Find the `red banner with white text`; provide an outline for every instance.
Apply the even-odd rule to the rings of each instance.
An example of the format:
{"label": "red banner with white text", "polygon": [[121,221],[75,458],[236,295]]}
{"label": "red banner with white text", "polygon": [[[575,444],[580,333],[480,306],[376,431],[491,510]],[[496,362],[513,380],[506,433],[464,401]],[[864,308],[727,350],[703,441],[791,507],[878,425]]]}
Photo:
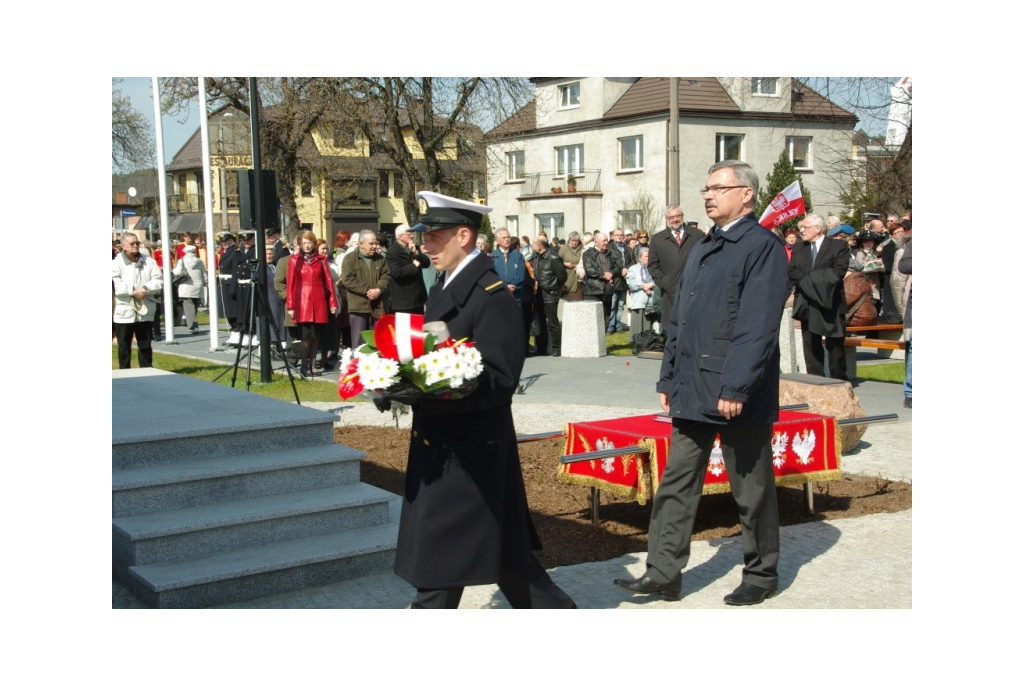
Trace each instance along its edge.
{"label": "red banner with white text", "polygon": [[805,204],[802,195],[802,190],[799,181],[795,181],[778,194],[766,208],[759,221],[762,226],[769,229],[774,229],[783,223],[806,213]]}

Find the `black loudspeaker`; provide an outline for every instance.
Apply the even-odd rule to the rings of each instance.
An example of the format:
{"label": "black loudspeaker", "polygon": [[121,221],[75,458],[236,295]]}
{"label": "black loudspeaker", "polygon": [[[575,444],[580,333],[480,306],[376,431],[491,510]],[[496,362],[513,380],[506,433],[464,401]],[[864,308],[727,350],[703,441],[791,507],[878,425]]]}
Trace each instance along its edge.
{"label": "black loudspeaker", "polygon": [[[240,229],[256,229],[256,207],[254,187],[254,169],[241,169],[236,171],[238,180],[240,217]],[[279,228],[279,204],[276,186],[276,173],[271,170],[262,170],[263,215],[264,228]]]}

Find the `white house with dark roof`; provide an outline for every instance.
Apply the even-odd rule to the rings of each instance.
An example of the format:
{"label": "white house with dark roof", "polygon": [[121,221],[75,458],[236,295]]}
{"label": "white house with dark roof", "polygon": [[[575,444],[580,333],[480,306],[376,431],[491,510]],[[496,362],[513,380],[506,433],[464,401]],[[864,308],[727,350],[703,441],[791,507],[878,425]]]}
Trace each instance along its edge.
{"label": "white house with dark roof", "polygon": [[[570,231],[606,230],[615,225],[634,229],[640,220],[636,204],[638,191],[654,198],[659,213],[650,229],[664,228],[664,209],[669,197],[668,155],[670,86],[668,78],[559,77],[534,79],[535,98],[521,110],[485,135],[489,159],[487,203],[494,208],[490,221],[495,228],[506,227],[515,235],[535,236],[542,226],[549,237],[566,237]],[[709,166],[724,159],[740,159],[754,167],[763,185],[782,151],[786,150],[809,192],[816,214],[840,213],[839,194],[849,186],[853,132],[858,118],[791,77],[678,77],[680,202],[687,220],[708,225],[699,190],[705,183]],[[575,180],[575,190],[570,193],[569,180]]]}

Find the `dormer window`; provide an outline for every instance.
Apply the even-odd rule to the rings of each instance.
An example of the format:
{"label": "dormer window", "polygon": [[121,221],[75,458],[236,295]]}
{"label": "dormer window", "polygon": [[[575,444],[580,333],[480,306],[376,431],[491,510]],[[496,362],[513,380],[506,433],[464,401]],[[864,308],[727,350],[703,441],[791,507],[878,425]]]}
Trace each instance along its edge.
{"label": "dormer window", "polygon": [[565,85],[559,86],[559,105],[560,109],[578,107],[580,103],[580,82],[575,82]]}
{"label": "dormer window", "polygon": [[752,94],[756,96],[778,96],[777,85],[778,77],[751,77],[752,87]]}

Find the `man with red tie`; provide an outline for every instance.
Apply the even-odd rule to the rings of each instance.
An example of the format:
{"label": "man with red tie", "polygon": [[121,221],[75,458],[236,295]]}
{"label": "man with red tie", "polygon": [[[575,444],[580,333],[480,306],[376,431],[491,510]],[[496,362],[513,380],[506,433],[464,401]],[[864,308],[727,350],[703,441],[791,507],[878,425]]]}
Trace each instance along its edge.
{"label": "man with red tie", "polygon": [[668,205],[666,212],[667,228],[656,233],[651,237],[650,244],[648,270],[661,291],[662,331],[666,328],[677,288],[690,250],[705,235],[698,229],[684,225],[684,215],[679,205]]}

